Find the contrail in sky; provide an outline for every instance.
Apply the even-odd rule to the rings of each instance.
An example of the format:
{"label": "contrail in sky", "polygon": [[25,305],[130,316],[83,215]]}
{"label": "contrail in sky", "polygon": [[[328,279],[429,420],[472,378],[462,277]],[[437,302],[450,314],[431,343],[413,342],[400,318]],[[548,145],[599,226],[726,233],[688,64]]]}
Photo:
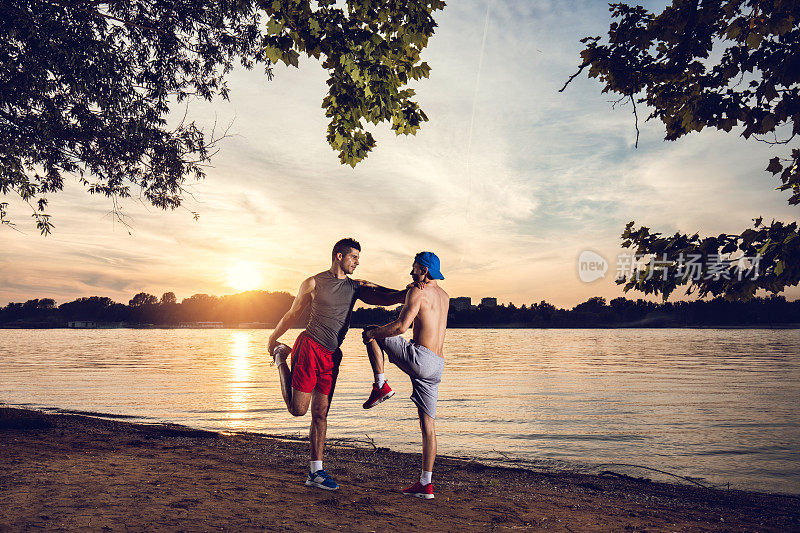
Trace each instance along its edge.
{"label": "contrail in sky", "polygon": [[[482,66],[489,23],[490,11],[493,0],[488,0],[487,3],[484,28],[476,77],[471,116],[468,132],[468,141],[466,153],[466,172],[468,179],[468,192],[465,213],[465,222],[468,226],[472,187],[472,178],[469,166],[470,162],[471,143],[473,131],[477,99],[479,89]],[[462,246],[461,255],[459,259],[459,264],[463,263],[463,258],[466,251],[467,236],[465,234]]]}

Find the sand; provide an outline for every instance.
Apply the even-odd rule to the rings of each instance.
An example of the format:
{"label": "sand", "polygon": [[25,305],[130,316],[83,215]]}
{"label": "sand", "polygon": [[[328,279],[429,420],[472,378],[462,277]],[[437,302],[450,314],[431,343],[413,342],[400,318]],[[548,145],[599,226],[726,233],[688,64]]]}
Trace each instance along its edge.
{"label": "sand", "polygon": [[144,425],[92,417],[0,408],[0,531],[55,530],[136,531],[147,530],[186,531],[500,531],[513,530],[586,531],[800,531],[800,497],[712,489],[609,476],[536,472],[515,468],[490,467],[474,461],[450,458],[438,460],[434,474],[435,500],[412,499],[400,492],[418,476],[419,455],[341,443],[326,448],[325,465],[342,487],[335,492],[304,486],[308,442],[251,434],[226,435],[173,425]]}

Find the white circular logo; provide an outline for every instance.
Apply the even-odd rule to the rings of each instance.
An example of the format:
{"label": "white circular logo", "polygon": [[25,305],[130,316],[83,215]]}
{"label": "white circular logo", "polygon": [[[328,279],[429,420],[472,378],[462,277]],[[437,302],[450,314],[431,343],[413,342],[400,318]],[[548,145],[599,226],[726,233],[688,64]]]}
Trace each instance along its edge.
{"label": "white circular logo", "polygon": [[592,282],[604,277],[608,269],[608,263],[602,256],[595,252],[590,250],[583,250],[578,257],[578,273],[580,280],[587,283]]}

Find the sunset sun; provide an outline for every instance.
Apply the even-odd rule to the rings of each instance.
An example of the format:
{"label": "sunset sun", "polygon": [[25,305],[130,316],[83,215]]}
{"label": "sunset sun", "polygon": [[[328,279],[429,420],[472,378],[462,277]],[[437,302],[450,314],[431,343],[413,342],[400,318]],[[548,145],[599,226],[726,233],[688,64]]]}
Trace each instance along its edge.
{"label": "sunset sun", "polygon": [[228,269],[228,285],[240,291],[254,290],[260,287],[262,280],[262,276],[257,265],[253,263],[244,262],[240,262]]}

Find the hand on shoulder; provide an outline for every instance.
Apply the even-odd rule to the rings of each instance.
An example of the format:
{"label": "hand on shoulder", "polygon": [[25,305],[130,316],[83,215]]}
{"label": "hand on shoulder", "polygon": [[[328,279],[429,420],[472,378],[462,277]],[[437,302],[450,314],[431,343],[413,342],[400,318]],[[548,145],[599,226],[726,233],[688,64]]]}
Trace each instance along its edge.
{"label": "hand on shoulder", "polygon": [[420,290],[424,290],[428,287],[428,283],[426,282],[413,282],[409,284],[406,287],[409,291],[415,288]]}

